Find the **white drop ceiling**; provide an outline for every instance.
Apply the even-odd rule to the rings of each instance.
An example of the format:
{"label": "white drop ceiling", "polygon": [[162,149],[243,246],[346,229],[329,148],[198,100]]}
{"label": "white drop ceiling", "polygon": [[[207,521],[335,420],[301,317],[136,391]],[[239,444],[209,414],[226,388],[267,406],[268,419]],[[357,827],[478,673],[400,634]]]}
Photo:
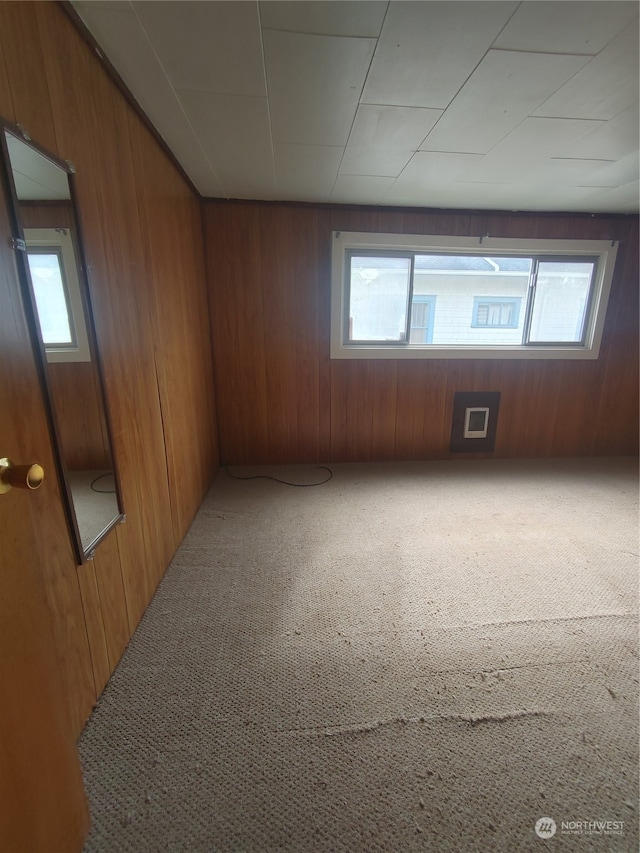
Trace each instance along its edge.
{"label": "white drop ceiling", "polygon": [[632,213],[639,210],[639,2],[562,0],[441,2],[305,1],[139,0],[78,0],[72,4],[104,53],[203,197],[210,197],[453,208]]}

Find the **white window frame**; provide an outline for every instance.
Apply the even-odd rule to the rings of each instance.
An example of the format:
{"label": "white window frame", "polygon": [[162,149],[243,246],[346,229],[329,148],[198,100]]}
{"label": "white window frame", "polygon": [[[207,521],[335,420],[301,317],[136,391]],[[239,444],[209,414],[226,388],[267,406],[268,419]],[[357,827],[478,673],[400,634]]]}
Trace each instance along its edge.
{"label": "white window frame", "polygon": [[75,251],[70,230],[66,228],[24,228],[24,235],[28,254],[29,248],[50,249],[59,255],[63,266],[64,280],[72,327],[75,332],[75,344],[68,346],[45,346],[46,361],[50,363],[75,362],[87,362],[92,360],[86,327],[84,309]]}
{"label": "white window frame", "polygon": [[[596,359],[599,354],[618,245],[617,241],[493,238],[488,236],[482,238],[333,231],[332,236],[331,359]],[[598,261],[591,294],[583,344],[567,344],[453,345],[413,344],[402,342],[392,345],[386,344],[349,342],[346,324],[348,291],[347,250],[365,251],[406,250],[426,254],[433,253],[478,255],[480,251],[484,255],[558,256],[597,257]]]}

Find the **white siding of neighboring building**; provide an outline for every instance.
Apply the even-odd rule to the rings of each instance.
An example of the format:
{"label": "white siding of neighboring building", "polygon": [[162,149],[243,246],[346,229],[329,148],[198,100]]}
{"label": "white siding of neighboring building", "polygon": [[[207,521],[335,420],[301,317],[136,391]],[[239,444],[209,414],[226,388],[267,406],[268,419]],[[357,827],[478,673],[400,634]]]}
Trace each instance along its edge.
{"label": "white siding of neighboring building", "polygon": [[[505,274],[487,275],[471,273],[446,273],[416,270],[414,278],[414,294],[436,296],[432,345],[520,344],[522,340],[526,301],[529,279],[528,274]],[[474,298],[481,296],[492,297],[491,301],[499,301],[501,297],[509,298],[521,297],[517,328],[476,328],[472,326],[473,318]]]}

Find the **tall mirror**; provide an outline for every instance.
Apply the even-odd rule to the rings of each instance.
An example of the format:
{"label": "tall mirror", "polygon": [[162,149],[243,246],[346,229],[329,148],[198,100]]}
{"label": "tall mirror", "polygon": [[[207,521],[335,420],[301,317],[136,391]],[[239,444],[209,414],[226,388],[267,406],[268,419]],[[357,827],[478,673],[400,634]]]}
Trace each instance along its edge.
{"label": "tall mirror", "polygon": [[77,558],[80,563],[91,557],[96,545],[123,516],[118,482],[115,468],[105,396],[96,343],[76,208],[73,195],[73,169],[34,144],[22,130],[2,121],[2,145],[5,164],[5,176],[14,209],[14,246],[23,281],[24,300],[32,331],[39,341],[38,352],[56,458],[65,496],[69,523]]}

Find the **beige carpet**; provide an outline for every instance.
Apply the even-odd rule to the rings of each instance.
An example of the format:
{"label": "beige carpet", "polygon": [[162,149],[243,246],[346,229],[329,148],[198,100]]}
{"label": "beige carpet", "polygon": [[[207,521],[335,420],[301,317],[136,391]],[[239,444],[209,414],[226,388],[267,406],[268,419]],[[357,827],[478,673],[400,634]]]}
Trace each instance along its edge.
{"label": "beige carpet", "polygon": [[[94,822],[86,851],[201,853],[217,851],[464,851],[636,851],[638,847],[638,588],[638,478],[635,460],[463,461],[413,464],[335,465],[333,480],[316,488],[294,488],[263,479],[237,482],[221,471],[79,742]],[[309,466],[232,470],[241,475],[266,472],[302,483],[324,478],[326,473]]]}

